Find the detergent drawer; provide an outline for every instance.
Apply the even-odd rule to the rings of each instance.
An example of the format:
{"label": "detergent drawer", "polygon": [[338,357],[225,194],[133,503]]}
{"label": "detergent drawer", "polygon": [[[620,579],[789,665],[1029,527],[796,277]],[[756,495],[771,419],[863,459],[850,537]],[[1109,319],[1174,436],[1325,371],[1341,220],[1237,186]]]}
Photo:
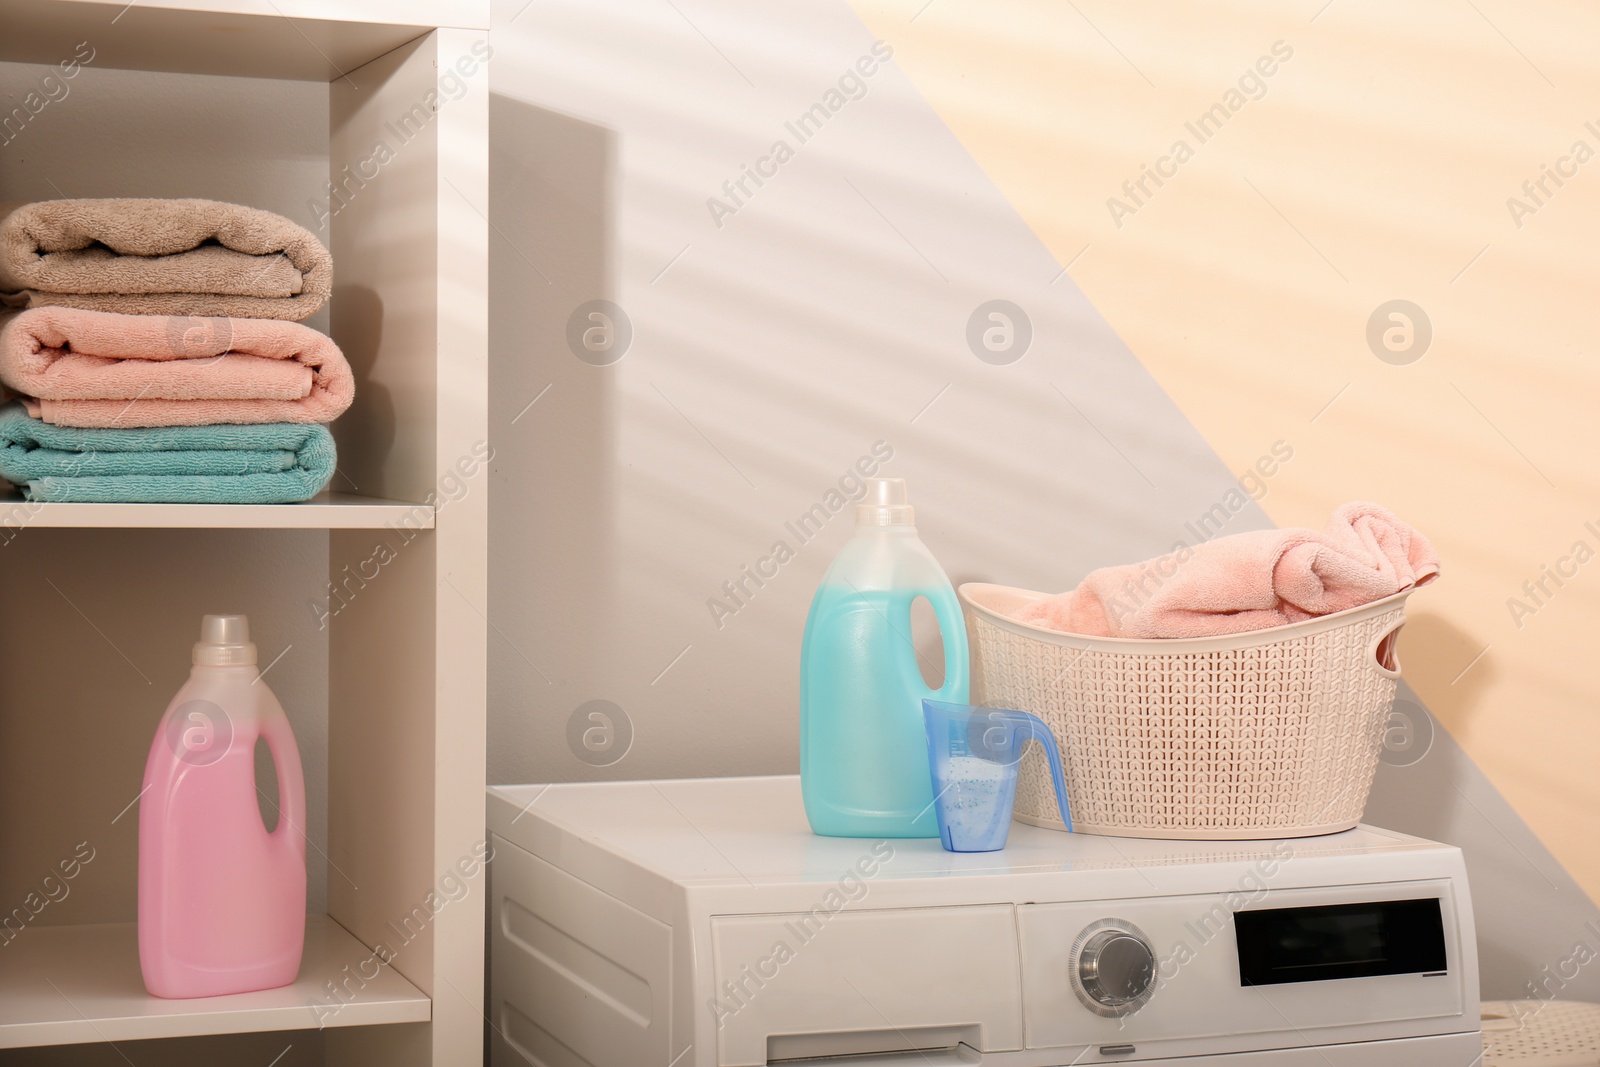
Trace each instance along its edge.
{"label": "detergent drawer", "polygon": [[1022,1048],[1022,1000],[1014,909],[1009,904],[928,908],[724,916],[711,920],[715,1000],[704,1008],[716,1016],[720,1067],[758,1067],[778,1060],[948,1048],[962,1042],[985,1052]]}

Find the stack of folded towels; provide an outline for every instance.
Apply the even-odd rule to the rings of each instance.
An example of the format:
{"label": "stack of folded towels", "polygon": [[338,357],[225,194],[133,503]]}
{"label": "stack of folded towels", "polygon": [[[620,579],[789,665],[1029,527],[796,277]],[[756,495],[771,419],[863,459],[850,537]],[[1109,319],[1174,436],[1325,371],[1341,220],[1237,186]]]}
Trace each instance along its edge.
{"label": "stack of folded towels", "polygon": [[0,474],[33,500],[99,502],[280,503],[306,500],[324,488],[334,471],[335,449],[326,425],[349,408],[355,391],[351,369],[332,339],[299,323],[323,306],[331,293],[332,257],[310,231],[268,211],[206,200],[100,199],[0,205],[0,381],[16,398],[0,407]]}

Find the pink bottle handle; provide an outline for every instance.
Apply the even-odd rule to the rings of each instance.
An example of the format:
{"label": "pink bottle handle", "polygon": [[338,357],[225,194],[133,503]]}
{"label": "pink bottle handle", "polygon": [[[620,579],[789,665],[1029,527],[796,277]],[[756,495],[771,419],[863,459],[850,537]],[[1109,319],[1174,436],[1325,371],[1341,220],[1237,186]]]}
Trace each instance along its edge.
{"label": "pink bottle handle", "polygon": [[263,722],[262,733],[271,754],[277,777],[279,805],[279,818],[271,838],[290,842],[303,862],[306,848],[306,819],[303,770],[290,723],[280,712]]}

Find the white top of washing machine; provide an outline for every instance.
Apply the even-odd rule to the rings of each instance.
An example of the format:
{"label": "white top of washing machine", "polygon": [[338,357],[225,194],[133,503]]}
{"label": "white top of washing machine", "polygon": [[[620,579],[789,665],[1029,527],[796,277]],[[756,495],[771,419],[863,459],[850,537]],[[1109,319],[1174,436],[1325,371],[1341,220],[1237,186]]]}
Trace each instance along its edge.
{"label": "white top of washing machine", "polygon": [[[687,886],[737,886],[834,882],[871,847],[871,840],[814,836],[804,816],[798,776],[755,777],[504,786],[490,788],[489,826],[494,833],[537,854],[559,837],[583,841],[675,884]],[[944,850],[937,839],[892,840],[894,860],[885,873],[896,879],[962,878],[1076,872],[1124,872],[1143,884],[1164,883],[1160,891],[1186,891],[1184,869],[1221,866],[1240,869],[1293,856],[1299,861],[1336,860],[1347,871],[1356,856],[1386,868],[1434,858],[1455,848],[1372,827],[1293,841],[1167,841],[1072,834],[1020,824],[1014,825],[1004,851],[958,855]],[[1206,890],[1215,888],[1216,874],[1203,875]]]}

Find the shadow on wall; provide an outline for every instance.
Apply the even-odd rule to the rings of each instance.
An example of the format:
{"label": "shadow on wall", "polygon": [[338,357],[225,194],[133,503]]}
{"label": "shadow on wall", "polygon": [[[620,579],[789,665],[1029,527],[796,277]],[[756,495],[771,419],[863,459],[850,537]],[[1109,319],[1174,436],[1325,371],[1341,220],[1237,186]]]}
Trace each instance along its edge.
{"label": "shadow on wall", "polygon": [[[1388,829],[1463,846],[1477,921],[1482,996],[1489,999],[1551,998],[1600,1001],[1600,972],[1578,961],[1600,957],[1600,910],[1528,827],[1446,729],[1430,717],[1409,685],[1402,682],[1390,728],[1408,731],[1400,746],[1387,746],[1363,820]],[[1428,640],[1441,638],[1442,620],[1423,616],[1430,623]]]}
{"label": "shadow on wall", "polygon": [[[1089,567],[1163,552],[1218,509],[1229,531],[1265,525],[1265,517],[908,83],[888,52],[843,4],[724,9],[703,35],[668,8],[647,16],[610,0],[580,5],[536,5],[497,33],[492,138],[491,407],[496,458],[491,509],[492,619],[489,776],[494,782],[792,772],[797,764],[798,658],[808,603],[825,567],[847,537],[861,476],[879,472],[909,480],[923,538],[952,575],[1055,590],[1074,584]],[[632,317],[631,348],[610,366],[583,345],[594,299],[615,299]],[[579,710],[600,699],[638,736],[625,763],[600,763],[580,740],[606,727]]]}
{"label": "shadow on wall", "polygon": [[[362,400],[331,426],[339,449],[340,462],[330,488],[337,492],[361,492],[361,485],[367,485],[366,495],[384,496],[382,472],[385,460],[395,440],[398,422],[391,389],[375,377],[374,368],[381,345],[384,317],[380,294],[365,286],[335,286],[331,315],[334,331],[343,341],[341,349],[352,369]],[[344,448],[345,441],[360,442],[360,448]]]}
{"label": "shadow on wall", "polygon": [[[1489,999],[1548,998],[1600,1000],[1600,972],[1578,961],[1600,957],[1600,910],[1455,739],[1469,730],[1497,681],[1494,660],[1484,656],[1482,644],[1444,616],[1425,611],[1410,618],[1401,645],[1402,664],[1411,682],[1437,697],[1426,710],[1410,684],[1403,684],[1391,726],[1411,734],[1386,749],[1366,816],[1369,823],[1463,846],[1478,920],[1482,995]],[[1426,648],[1430,655],[1405,658],[1406,647]],[[1470,671],[1474,685],[1460,684]]]}
{"label": "shadow on wall", "polygon": [[[617,601],[613,509],[615,498],[615,378],[603,369],[625,356],[632,335],[625,318],[602,303],[615,295],[612,256],[616,134],[600,126],[496,94],[490,105],[490,428],[495,457],[491,473],[491,510],[490,574],[518,574],[519,583],[491,583],[488,612],[492,626],[489,701],[497,724],[488,767],[489,781],[511,780],[498,753],[532,751],[539,719],[573,710],[553,703],[577,681],[603,676],[612,658],[609,641],[595,638],[606,631]],[[530,610],[518,591],[537,590],[541,602]]]}
{"label": "shadow on wall", "polygon": [[[1469,726],[1495,670],[1471,636],[1441,615],[1422,611],[1409,616],[1400,645],[1401,667],[1424,689],[1444,696],[1428,710],[1407,681],[1402,683],[1365,821],[1388,829],[1461,845],[1464,851],[1477,919],[1482,995],[1490,999],[1548,998],[1600,1000],[1600,974],[1591,967],[1574,966],[1574,953],[1581,944],[1588,947],[1579,956],[1600,956],[1600,910],[1509,804],[1452,735]],[[1476,686],[1452,685],[1452,677],[1440,674],[1437,665],[1475,662]],[[1407,659],[1406,648],[1427,648],[1431,655]]]}

